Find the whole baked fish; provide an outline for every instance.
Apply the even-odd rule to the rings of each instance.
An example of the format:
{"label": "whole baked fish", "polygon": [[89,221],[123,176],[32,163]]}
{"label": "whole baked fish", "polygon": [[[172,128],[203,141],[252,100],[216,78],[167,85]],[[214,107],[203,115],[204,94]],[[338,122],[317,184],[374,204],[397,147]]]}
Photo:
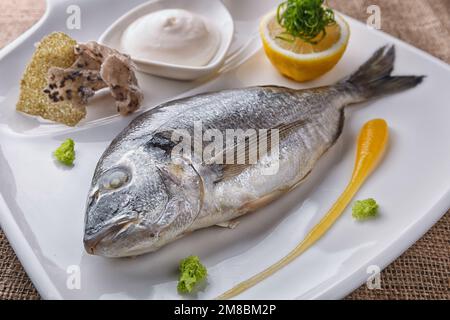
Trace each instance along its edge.
{"label": "whole baked fish", "polygon": [[[414,87],[422,81],[423,77],[409,76],[391,76],[395,57],[395,47],[382,47],[352,75],[333,85],[305,90],[296,90],[282,87],[268,86],[229,90],[202,94],[162,104],[138,117],[114,139],[102,156],[96,168],[88,197],[85,222],[84,245],[89,253],[109,257],[133,256],[156,250],[166,244],[192,231],[214,225],[231,225],[231,221],[244,214],[262,207],[298,185],[310,172],[319,158],[336,142],[343,128],[345,106]],[[224,132],[230,129],[252,130],[258,134],[249,136],[240,142],[233,140],[231,146],[224,145],[225,152],[211,153],[211,157],[206,160],[198,150],[198,142],[204,148],[207,144],[204,137],[196,137],[195,128],[200,122],[202,131]],[[249,145],[261,142],[263,130],[270,130],[271,134],[264,137],[266,141],[278,141],[276,148],[270,143],[265,152],[258,153],[256,160],[250,163],[248,154],[237,165],[224,161],[226,152],[236,153],[241,144],[246,145],[239,150],[249,151]],[[192,156],[174,152],[182,139],[174,140],[174,133],[179,131],[192,135],[192,141],[188,144]],[[274,163],[278,164],[271,174],[267,170]]]}

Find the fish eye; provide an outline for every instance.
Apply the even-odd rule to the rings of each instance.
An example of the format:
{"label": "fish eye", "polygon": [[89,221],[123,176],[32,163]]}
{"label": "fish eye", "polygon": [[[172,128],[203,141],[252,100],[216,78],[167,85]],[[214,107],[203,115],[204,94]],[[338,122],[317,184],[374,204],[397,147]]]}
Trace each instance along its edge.
{"label": "fish eye", "polygon": [[117,189],[121,187],[126,183],[128,182],[129,178],[128,172],[121,168],[117,169],[115,169],[107,173],[102,179],[100,183],[100,187],[103,189],[112,190]]}

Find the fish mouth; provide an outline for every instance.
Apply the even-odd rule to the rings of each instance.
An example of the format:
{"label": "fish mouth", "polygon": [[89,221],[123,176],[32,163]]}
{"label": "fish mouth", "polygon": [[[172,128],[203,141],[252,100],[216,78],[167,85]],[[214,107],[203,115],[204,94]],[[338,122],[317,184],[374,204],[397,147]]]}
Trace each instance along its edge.
{"label": "fish mouth", "polygon": [[138,219],[131,219],[128,217],[124,217],[114,221],[104,226],[98,231],[94,233],[89,235],[90,234],[85,233],[83,240],[85,249],[89,254],[96,255],[96,248],[100,242],[106,239],[113,241],[120,234],[127,230],[130,225],[136,224]]}

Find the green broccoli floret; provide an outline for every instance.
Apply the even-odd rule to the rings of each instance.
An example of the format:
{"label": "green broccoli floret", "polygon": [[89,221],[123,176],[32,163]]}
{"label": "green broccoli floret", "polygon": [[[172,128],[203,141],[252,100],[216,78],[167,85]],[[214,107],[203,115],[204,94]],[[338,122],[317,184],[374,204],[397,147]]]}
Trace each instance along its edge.
{"label": "green broccoli floret", "polygon": [[369,199],[357,201],[354,204],[352,208],[352,216],[357,220],[364,220],[370,218],[376,217],[378,213],[378,207],[379,207],[375,200],[371,198],[369,198]]}
{"label": "green broccoli floret", "polygon": [[72,166],[75,158],[74,141],[70,138],[66,140],[53,152],[54,157],[61,163],[68,166]]}
{"label": "green broccoli floret", "polygon": [[207,272],[206,268],[202,265],[198,256],[190,256],[180,261],[179,267],[180,275],[177,288],[179,293],[190,293],[197,284],[202,281],[207,277]]}

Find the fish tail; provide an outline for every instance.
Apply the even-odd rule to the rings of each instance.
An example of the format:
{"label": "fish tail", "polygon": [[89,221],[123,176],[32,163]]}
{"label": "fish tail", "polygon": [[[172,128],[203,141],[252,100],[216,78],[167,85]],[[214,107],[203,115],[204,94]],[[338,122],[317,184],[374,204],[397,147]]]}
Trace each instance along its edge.
{"label": "fish tail", "polygon": [[364,64],[354,73],[348,77],[340,81],[339,84],[349,87],[354,94],[355,101],[353,103],[365,101],[374,98],[403,91],[415,87],[423,81],[424,76],[390,76],[394,68],[395,56],[395,48],[393,44],[392,46],[385,46],[377,50],[369,60]]}

